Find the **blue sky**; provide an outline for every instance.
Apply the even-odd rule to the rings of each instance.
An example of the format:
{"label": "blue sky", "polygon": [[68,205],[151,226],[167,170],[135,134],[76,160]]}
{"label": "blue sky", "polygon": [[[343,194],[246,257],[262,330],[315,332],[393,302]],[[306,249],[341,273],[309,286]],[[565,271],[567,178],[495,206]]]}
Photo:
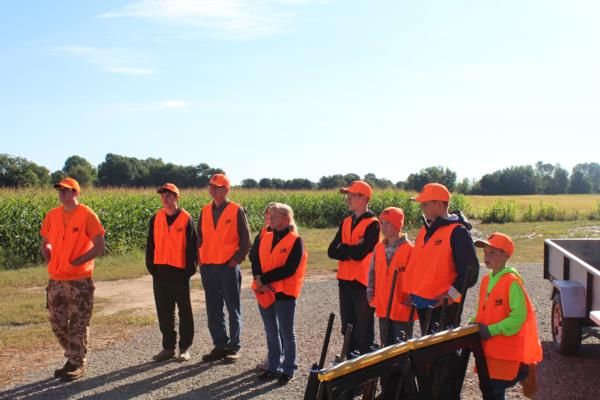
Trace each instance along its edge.
{"label": "blue sky", "polygon": [[180,0],[30,1],[3,1],[0,16],[0,152],[25,157],[56,171],[68,156],[78,154],[98,165],[109,152],[142,158],[159,156],[165,161],[188,165],[203,162],[226,169],[235,183],[250,177],[311,178],[338,173],[371,173],[397,181],[426,166],[443,165],[455,170],[459,177],[474,178],[510,165],[532,164],[540,160],[572,168],[577,162],[599,162],[600,126],[600,24],[600,1],[499,1],[225,0]]}

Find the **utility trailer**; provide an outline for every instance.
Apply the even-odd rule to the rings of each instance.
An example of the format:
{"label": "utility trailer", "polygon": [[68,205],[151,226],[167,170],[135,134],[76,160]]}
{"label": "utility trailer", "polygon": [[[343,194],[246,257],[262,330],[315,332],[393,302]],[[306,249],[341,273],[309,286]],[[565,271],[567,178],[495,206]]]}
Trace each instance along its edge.
{"label": "utility trailer", "polygon": [[[600,337],[598,330],[593,328],[600,326],[600,239],[546,239],[544,245],[544,278],[552,283],[551,301],[552,300],[551,322],[553,341],[558,352],[564,355],[573,355],[577,353],[580,347],[582,339],[588,336]],[[584,327],[592,327],[586,330],[586,336],[581,335]]]}

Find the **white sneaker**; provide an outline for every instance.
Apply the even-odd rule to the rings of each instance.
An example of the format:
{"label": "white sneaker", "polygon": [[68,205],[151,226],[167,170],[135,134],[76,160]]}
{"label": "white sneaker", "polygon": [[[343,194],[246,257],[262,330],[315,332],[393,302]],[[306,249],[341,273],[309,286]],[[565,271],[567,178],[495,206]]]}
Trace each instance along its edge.
{"label": "white sneaker", "polygon": [[185,350],[180,352],[177,358],[177,361],[183,362],[188,361],[190,360],[191,356],[189,349],[187,349]]}

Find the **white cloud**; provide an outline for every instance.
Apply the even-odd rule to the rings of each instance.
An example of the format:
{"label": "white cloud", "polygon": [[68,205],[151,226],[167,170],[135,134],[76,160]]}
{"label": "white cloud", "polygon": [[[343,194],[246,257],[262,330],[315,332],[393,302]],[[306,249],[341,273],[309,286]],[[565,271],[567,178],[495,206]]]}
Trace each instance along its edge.
{"label": "white cloud", "polygon": [[137,66],[141,63],[140,57],[135,55],[132,51],[118,48],[104,48],[85,46],[69,45],[71,46],[60,46],[51,48],[51,51],[72,55],[81,58],[90,63],[98,66],[104,70],[114,73],[137,76],[150,75],[155,72],[151,69]]}
{"label": "white cloud", "polygon": [[290,7],[297,6],[308,1],[306,0],[137,0],[115,11],[104,13],[99,16],[103,18],[137,18],[172,25],[200,28],[219,33],[254,35],[272,34],[280,31],[283,25],[282,20],[288,17]]}
{"label": "white cloud", "polygon": [[160,102],[159,105],[164,108],[171,108],[169,109],[176,108],[180,108],[187,107],[188,103],[184,101],[180,100],[165,100],[167,101]]}

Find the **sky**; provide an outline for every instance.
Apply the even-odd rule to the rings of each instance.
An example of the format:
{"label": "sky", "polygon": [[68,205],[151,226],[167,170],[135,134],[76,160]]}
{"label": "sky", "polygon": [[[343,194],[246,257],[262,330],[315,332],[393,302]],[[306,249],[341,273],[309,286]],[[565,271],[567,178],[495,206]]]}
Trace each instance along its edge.
{"label": "sky", "polygon": [[108,152],[140,158],[152,157],[183,165],[204,163],[224,169],[234,182],[265,177],[318,179],[324,175],[353,172],[363,175],[369,172],[396,182],[425,167],[440,165],[453,169],[460,178],[474,178],[513,165],[533,164],[541,160],[570,169],[579,162],[600,162],[600,23],[600,1],[554,0],[431,0],[427,1],[329,0],[36,0],[9,0],[1,2],[0,28],[0,152],[27,158],[52,170],[60,169],[67,157],[77,154],[98,166]]}

